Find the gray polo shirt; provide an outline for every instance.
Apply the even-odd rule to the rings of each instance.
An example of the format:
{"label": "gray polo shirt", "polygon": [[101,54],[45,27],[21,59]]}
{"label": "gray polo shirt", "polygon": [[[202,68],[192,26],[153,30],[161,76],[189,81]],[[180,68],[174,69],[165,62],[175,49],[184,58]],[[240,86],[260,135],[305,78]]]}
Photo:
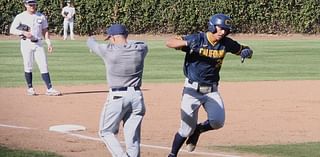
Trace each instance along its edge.
{"label": "gray polo shirt", "polygon": [[143,42],[137,41],[133,41],[129,40],[127,44],[117,45],[109,43],[103,44],[99,44],[93,37],[89,37],[87,41],[87,45],[92,52],[96,54],[102,58],[105,64],[108,84],[109,88],[126,87],[140,87],[142,83],[142,76],[144,64],[144,59],[148,51],[147,45]]}

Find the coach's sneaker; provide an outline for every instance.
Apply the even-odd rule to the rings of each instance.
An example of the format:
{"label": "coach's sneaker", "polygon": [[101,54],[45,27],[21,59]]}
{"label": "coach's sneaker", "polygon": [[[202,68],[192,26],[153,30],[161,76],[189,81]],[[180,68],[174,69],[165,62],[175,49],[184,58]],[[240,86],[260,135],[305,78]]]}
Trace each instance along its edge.
{"label": "coach's sneaker", "polygon": [[190,136],[189,137],[186,142],[187,146],[187,148],[186,146],[187,151],[191,152],[195,150],[200,134],[200,133],[201,132],[196,129],[194,133]]}
{"label": "coach's sneaker", "polygon": [[51,88],[47,90],[46,95],[49,96],[61,96],[62,95],[61,92],[58,91],[53,88]]}
{"label": "coach's sneaker", "polygon": [[35,88],[28,88],[27,91],[27,95],[30,96],[36,96],[37,95],[34,89]]}

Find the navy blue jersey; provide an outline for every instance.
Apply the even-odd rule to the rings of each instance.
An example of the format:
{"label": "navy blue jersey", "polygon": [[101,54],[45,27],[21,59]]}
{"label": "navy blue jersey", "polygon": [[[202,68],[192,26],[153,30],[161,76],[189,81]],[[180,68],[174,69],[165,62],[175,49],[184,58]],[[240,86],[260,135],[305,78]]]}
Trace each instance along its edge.
{"label": "navy blue jersey", "polygon": [[186,46],[182,48],[182,51],[186,52],[184,66],[184,74],[189,80],[197,82],[201,84],[207,85],[211,85],[217,83],[220,79],[219,73],[226,53],[229,52],[234,54],[239,55],[241,51],[244,47],[237,42],[231,39],[232,38],[225,37],[219,41],[209,40],[208,33],[200,32],[200,33],[184,36],[182,38],[183,40],[188,41],[194,40],[198,43],[192,53],[190,52],[190,48]]}

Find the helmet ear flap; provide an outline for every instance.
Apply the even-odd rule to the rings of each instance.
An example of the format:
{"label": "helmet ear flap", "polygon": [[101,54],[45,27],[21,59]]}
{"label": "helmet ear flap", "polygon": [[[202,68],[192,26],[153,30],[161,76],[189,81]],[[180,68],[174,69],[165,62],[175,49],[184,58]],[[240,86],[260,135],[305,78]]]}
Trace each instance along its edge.
{"label": "helmet ear flap", "polygon": [[210,25],[210,23],[208,28],[209,32],[216,33],[217,30],[216,29],[215,25]]}

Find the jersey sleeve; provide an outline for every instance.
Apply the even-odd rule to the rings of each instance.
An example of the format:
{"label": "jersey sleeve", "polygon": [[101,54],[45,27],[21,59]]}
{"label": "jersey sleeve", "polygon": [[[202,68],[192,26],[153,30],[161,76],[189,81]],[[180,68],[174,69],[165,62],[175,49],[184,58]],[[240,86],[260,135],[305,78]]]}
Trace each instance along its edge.
{"label": "jersey sleeve", "polygon": [[66,7],[63,7],[63,8],[61,12],[62,13],[64,13],[66,11]]}
{"label": "jersey sleeve", "polygon": [[42,25],[42,29],[44,29],[48,28],[48,22],[45,16],[43,14],[42,16],[42,22],[43,20]]}
{"label": "jersey sleeve", "polygon": [[142,46],[143,49],[142,49],[144,57],[147,55],[148,51],[148,46],[147,45],[143,43]]}
{"label": "jersey sleeve", "polygon": [[[181,39],[187,41],[188,43],[191,42],[197,42],[199,47],[200,43],[200,35],[198,34],[189,34],[191,35],[181,36]],[[183,46],[181,50],[185,52],[189,52],[190,51],[190,47],[189,46],[185,46],[184,48]]]}
{"label": "jersey sleeve", "polygon": [[17,29],[17,28],[20,24],[21,23],[19,14],[18,16],[15,17],[11,25],[10,29],[10,33],[14,35],[20,35],[24,32],[22,31]]}
{"label": "jersey sleeve", "polygon": [[196,41],[199,42],[200,41],[200,37],[199,34],[192,34],[190,35],[182,36],[182,39],[188,42],[192,41]]}
{"label": "jersey sleeve", "polygon": [[109,52],[108,49],[108,47],[111,45],[107,44],[100,44],[96,41],[94,37],[89,37],[87,41],[87,47],[89,48],[91,52],[96,54],[101,57],[104,58],[104,56],[107,54],[103,52]]}
{"label": "jersey sleeve", "polygon": [[231,38],[225,37],[223,43],[224,41],[224,43],[226,46],[226,52],[229,52],[236,55],[240,55],[241,51],[244,47],[244,46],[240,44],[236,41],[232,40]]}
{"label": "jersey sleeve", "polygon": [[100,56],[102,52],[100,49],[100,48],[99,44],[100,45],[93,37],[89,37],[87,40],[87,45],[90,50],[94,53]]}
{"label": "jersey sleeve", "polygon": [[146,43],[145,45],[145,42],[141,41],[129,41],[129,43],[132,43],[136,50],[137,50],[143,53],[144,58],[145,57],[148,51],[148,47]]}

